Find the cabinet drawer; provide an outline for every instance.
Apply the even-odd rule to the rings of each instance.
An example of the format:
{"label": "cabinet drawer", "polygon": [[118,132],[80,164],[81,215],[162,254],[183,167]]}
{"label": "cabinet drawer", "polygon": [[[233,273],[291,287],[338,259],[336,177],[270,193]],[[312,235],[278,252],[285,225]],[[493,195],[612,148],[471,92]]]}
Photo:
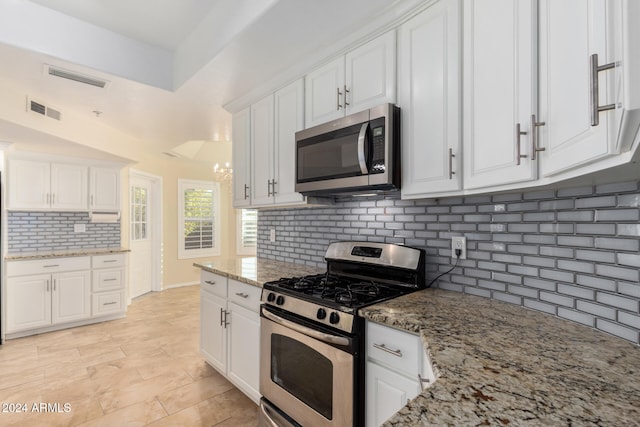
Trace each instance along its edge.
{"label": "cabinet drawer", "polygon": [[422,372],[422,355],[423,351],[421,338],[417,335],[402,331],[371,322],[367,322],[367,349],[366,351],[368,360],[378,362],[384,365],[413,377]]}
{"label": "cabinet drawer", "polygon": [[230,301],[256,312],[258,312],[259,308],[262,288],[257,287],[231,279],[229,281],[229,301]]}
{"label": "cabinet drawer", "polygon": [[9,261],[6,265],[8,277],[15,276],[51,273],[80,270],[86,270],[90,269],[90,257],[51,258],[34,260],[16,261]]}
{"label": "cabinet drawer", "polygon": [[125,265],[126,258],[126,254],[111,254],[107,255],[97,255],[92,257],[92,268],[102,268],[121,267]]}
{"label": "cabinet drawer", "polygon": [[120,291],[118,292],[107,292],[93,295],[92,302],[92,315],[97,316],[121,312],[124,311],[124,291]]}
{"label": "cabinet drawer", "polygon": [[201,288],[216,295],[223,297],[227,297],[227,278],[223,276],[217,274],[202,270],[201,273]]}
{"label": "cabinet drawer", "polygon": [[105,269],[93,270],[93,292],[99,292],[109,290],[121,289],[124,288],[124,269],[120,268],[115,269]]}

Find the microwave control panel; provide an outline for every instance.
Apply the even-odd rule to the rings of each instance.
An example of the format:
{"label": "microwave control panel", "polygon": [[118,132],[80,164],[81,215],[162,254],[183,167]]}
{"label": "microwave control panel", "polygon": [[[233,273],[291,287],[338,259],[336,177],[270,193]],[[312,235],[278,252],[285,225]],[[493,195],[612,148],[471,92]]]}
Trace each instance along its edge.
{"label": "microwave control panel", "polygon": [[377,126],[372,129],[372,147],[373,151],[372,156],[372,166],[370,172],[371,174],[380,173],[384,173],[386,169],[385,164],[385,147],[384,126]]}

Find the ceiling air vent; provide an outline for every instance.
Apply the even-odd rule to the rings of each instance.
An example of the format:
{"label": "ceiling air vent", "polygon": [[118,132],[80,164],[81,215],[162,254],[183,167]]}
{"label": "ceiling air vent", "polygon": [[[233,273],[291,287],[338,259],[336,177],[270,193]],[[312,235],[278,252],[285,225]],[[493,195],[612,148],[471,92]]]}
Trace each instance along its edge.
{"label": "ceiling air vent", "polygon": [[55,109],[45,105],[43,103],[35,101],[31,99],[27,98],[27,110],[41,115],[46,116],[59,121],[61,120],[61,112]]}
{"label": "ceiling air vent", "polygon": [[101,88],[105,88],[108,82],[107,81],[74,72],[45,64],[45,69],[49,75],[66,79],[89,85]]}

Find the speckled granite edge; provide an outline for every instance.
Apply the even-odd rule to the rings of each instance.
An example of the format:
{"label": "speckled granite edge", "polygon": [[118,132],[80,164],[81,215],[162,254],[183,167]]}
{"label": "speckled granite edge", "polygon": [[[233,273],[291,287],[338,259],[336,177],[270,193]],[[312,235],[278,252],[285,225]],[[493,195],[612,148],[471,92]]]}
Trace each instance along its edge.
{"label": "speckled granite edge", "polygon": [[475,296],[435,289],[429,289],[361,309],[360,314],[368,320],[420,334],[438,377],[434,385],[424,391],[384,424],[386,426],[465,425],[626,425],[640,425],[640,347],[593,329],[535,311]]}
{"label": "speckled granite edge", "polygon": [[264,283],[271,281],[277,280],[283,277],[292,277],[323,273],[326,270],[309,266],[253,257],[239,257],[237,258],[231,258],[200,262],[195,262],[193,265],[203,270],[222,275],[229,278],[258,287],[262,287]]}
{"label": "speckled granite edge", "polygon": [[32,260],[54,258],[87,256],[94,255],[103,255],[119,253],[125,253],[130,252],[130,249],[122,248],[90,248],[86,249],[74,249],[57,251],[45,252],[14,253],[10,253],[5,255],[4,259],[8,261],[25,260]]}

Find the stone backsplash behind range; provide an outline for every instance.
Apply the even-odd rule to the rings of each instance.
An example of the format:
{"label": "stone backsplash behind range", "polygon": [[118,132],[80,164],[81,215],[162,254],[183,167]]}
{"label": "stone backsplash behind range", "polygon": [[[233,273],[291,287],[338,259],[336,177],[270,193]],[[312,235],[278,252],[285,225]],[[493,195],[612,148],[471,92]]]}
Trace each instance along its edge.
{"label": "stone backsplash behind range", "polygon": [[[48,252],[58,250],[104,248],[115,248],[121,246],[120,229],[120,223],[89,223],[89,214],[85,212],[26,212],[8,211],[7,216],[8,230],[8,254],[31,252]],[[86,224],[86,232],[74,233],[74,224]]]}
{"label": "stone backsplash behind range", "polygon": [[[537,310],[590,326],[638,344],[640,339],[640,184],[636,181],[556,190],[421,200],[412,201],[393,198],[338,201],[331,207],[264,210],[259,212],[258,257],[319,266],[324,266],[323,256],[329,243],[338,240],[349,240],[397,243],[425,248],[427,255],[427,275],[429,280],[451,267],[451,236],[464,235],[467,239],[468,260],[461,260],[456,269],[441,278],[433,286],[499,300]],[[270,229],[276,229],[276,242],[269,242]]]}

